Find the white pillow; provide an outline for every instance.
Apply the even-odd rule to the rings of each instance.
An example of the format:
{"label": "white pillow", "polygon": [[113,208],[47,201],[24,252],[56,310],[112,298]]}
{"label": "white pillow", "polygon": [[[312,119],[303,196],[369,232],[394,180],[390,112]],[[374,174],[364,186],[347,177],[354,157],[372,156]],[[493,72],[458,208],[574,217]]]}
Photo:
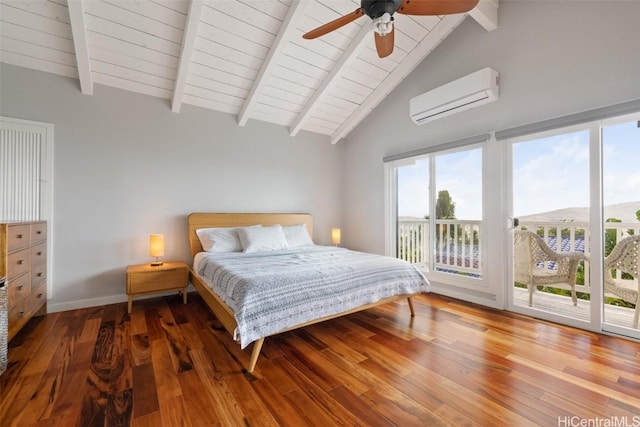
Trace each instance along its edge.
{"label": "white pillow", "polygon": [[238,234],[244,253],[281,250],[289,248],[281,225],[276,225],[272,226],[257,228],[248,228],[238,229]]}
{"label": "white pillow", "polygon": [[305,224],[296,224],[298,225],[284,226],[283,225],[283,229],[289,248],[293,248],[312,245],[314,244],[308,232],[307,228]]}
{"label": "white pillow", "polygon": [[238,252],[242,251],[242,246],[239,239],[237,231],[242,228],[258,228],[262,225],[252,225],[254,226],[242,227],[221,227],[201,229],[197,229],[196,233],[202,245],[204,251],[209,252]]}

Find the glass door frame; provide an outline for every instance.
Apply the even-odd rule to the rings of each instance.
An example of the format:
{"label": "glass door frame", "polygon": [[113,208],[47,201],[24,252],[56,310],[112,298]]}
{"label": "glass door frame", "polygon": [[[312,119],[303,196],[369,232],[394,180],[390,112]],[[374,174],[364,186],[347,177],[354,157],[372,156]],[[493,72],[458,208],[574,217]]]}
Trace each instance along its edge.
{"label": "glass door frame", "polygon": [[[599,265],[599,269],[595,272],[602,283],[604,279],[604,236],[605,231],[604,222],[604,198],[603,183],[604,145],[603,129],[606,127],[627,122],[636,121],[640,128],[640,112],[622,115],[602,120],[598,123],[600,128],[599,139],[603,143],[599,143],[599,151],[601,156],[600,171],[600,186],[599,188],[601,197],[600,222],[601,229],[600,234],[599,251],[599,256],[602,261]],[[604,308],[603,293],[599,292],[601,312],[600,311],[601,331],[607,333],[611,333],[638,340],[640,340],[640,328],[635,330],[619,326],[611,323],[607,323],[604,314]]]}
{"label": "glass door frame", "polygon": [[503,147],[505,175],[505,196],[507,245],[506,252],[507,257],[506,306],[507,310],[526,315],[597,332],[601,331],[602,301],[602,262],[590,262],[590,288],[591,292],[589,312],[589,321],[582,320],[544,311],[533,307],[518,305],[514,303],[513,233],[514,227],[513,222],[515,218],[513,210],[514,199],[513,176],[513,145],[526,141],[545,138],[580,131],[589,131],[589,219],[590,259],[602,259],[602,236],[603,230],[601,201],[602,197],[601,179],[602,175],[602,158],[600,142],[600,123],[592,123],[583,124],[534,133],[515,138],[507,139],[502,141]]}
{"label": "glass door frame", "polygon": [[[637,113],[610,118],[526,135],[502,141],[505,176],[504,192],[507,242],[506,254],[507,258],[506,303],[506,310],[597,332],[611,333],[640,340],[640,330],[636,331],[604,322],[603,278],[604,274],[604,222],[603,211],[604,207],[603,188],[603,128],[610,125],[640,119]],[[590,311],[589,321],[566,317],[534,308],[514,304],[513,233],[513,205],[514,201],[513,174],[513,148],[515,144],[525,141],[585,130],[589,131],[589,262]]]}

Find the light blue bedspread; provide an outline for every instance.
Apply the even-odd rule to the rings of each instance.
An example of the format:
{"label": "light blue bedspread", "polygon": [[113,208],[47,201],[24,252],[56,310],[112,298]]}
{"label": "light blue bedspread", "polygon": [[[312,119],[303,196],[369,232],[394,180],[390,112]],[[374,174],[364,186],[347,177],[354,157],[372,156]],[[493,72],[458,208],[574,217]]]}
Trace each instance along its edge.
{"label": "light blue bedspread", "polygon": [[430,284],[421,272],[414,266],[399,259],[327,246],[311,246],[292,250],[252,253],[202,253],[197,255],[194,261],[194,269],[234,312],[237,325],[237,333],[242,349],[255,340],[271,335],[296,325],[339,313],[392,296],[413,294],[430,291]]}

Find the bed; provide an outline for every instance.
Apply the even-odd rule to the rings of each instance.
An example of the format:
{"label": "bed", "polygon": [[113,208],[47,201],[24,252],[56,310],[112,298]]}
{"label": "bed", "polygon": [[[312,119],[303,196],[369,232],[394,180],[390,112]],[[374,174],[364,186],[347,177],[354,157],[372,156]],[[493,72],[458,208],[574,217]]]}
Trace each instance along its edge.
{"label": "bed", "polygon": [[[244,228],[259,225],[261,233],[283,227],[286,231],[305,227],[308,236],[312,236],[313,220],[310,214],[230,213],[191,213],[188,218],[189,240],[194,262],[190,270],[190,281],[213,313],[243,349],[253,344],[247,371],[253,372],[266,337],[335,318],[400,299],[407,299],[411,316],[415,316],[411,296],[429,291],[429,283],[415,267],[397,259],[347,250],[328,246],[306,245],[274,251],[248,250],[245,236],[258,233],[255,229]],[[224,252],[204,251],[201,239],[203,229],[222,228],[242,227],[246,254],[240,250]]]}

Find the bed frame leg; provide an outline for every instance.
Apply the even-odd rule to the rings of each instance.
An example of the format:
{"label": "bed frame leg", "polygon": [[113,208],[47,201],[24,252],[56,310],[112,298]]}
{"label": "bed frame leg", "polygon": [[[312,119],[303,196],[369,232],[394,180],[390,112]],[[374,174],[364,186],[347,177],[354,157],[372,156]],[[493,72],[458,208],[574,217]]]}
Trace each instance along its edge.
{"label": "bed frame leg", "polygon": [[255,341],[248,368],[248,373],[252,373],[256,365],[264,340],[264,338],[262,338],[256,341]]}
{"label": "bed frame leg", "polygon": [[413,302],[411,297],[409,297],[407,298],[410,310],[411,316],[411,317],[415,317],[415,312]]}

